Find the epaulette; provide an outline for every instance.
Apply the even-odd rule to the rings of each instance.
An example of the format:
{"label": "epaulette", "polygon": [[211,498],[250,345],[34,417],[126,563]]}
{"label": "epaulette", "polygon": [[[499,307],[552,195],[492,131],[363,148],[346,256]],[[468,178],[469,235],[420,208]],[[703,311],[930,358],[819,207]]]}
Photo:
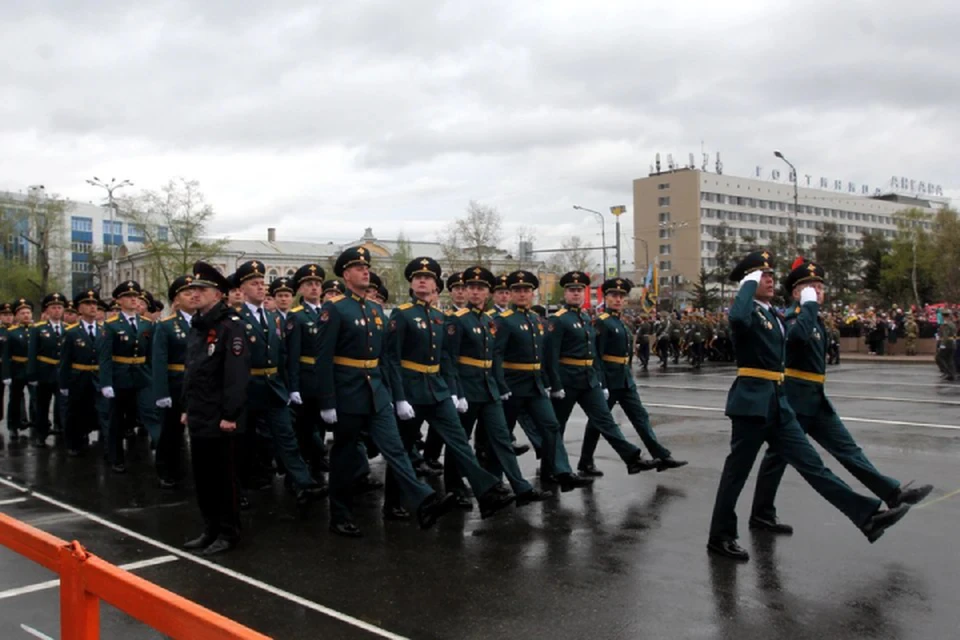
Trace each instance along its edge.
{"label": "epaulette", "polygon": [[412,308],[414,306],[413,304],[408,302],[409,303],[404,303],[398,306],[397,309],[400,310],[404,310]]}
{"label": "epaulette", "polygon": [[553,315],[557,317],[564,315],[567,311],[567,309],[566,308],[562,308],[558,310],[553,314]]}
{"label": "epaulette", "polygon": [[298,312],[303,310],[303,306],[302,305],[298,305],[298,306],[292,308],[289,313],[293,313]]}
{"label": "epaulette", "polygon": [[104,321],[107,324],[115,322],[119,319],[119,316],[115,316]]}
{"label": "epaulette", "polygon": [[453,312],[453,315],[457,317],[461,317],[469,313],[470,309],[466,307],[460,309],[455,312]]}
{"label": "epaulette", "polygon": [[335,304],[347,299],[345,295],[339,294],[338,294],[328,299],[328,302],[334,303]]}
{"label": "epaulette", "polygon": [[598,318],[601,320],[605,320],[610,317],[609,313],[603,313],[598,316]]}
{"label": "epaulette", "polygon": [[64,330],[67,331],[79,326],[80,323],[78,322],[79,323],[75,323],[65,326]]}
{"label": "epaulette", "polygon": [[31,325],[34,327],[39,327],[48,324],[48,321],[44,320],[43,320]]}
{"label": "epaulette", "polygon": [[172,314],[170,315],[165,317],[160,320],[162,322],[166,322],[166,321],[175,319],[177,316],[176,314]]}
{"label": "epaulette", "polygon": [[484,311],[485,315],[493,317],[492,316],[498,312],[494,309],[491,309],[485,312]]}
{"label": "epaulette", "polygon": [[242,322],[242,320],[240,316],[238,315],[231,315],[233,316],[229,316],[229,319],[236,322]]}
{"label": "epaulette", "polygon": [[514,314],[513,310],[508,310],[501,312],[498,317],[505,318],[510,316]]}
{"label": "epaulette", "polygon": [[141,320],[149,322],[153,322],[154,321],[150,318],[146,316],[139,316]]}
{"label": "epaulette", "polygon": [[454,312],[448,309],[443,311],[445,317],[452,317],[454,314]]}

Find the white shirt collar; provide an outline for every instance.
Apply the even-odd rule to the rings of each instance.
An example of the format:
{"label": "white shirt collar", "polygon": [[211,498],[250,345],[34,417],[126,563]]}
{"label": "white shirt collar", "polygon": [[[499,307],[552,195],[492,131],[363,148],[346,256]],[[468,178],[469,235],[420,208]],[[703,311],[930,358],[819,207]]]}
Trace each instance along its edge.
{"label": "white shirt collar", "polygon": [[179,313],[181,314],[188,324],[191,324],[192,320],[193,314],[190,314],[180,309]]}
{"label": "white shirt collar", "polygon": [[[261,306],[255,305],[249,302],[245,302],[245,304],[252,314],[259,320],[259,312],[262,308]],[[265,314],[265,309],[264,312]]]}

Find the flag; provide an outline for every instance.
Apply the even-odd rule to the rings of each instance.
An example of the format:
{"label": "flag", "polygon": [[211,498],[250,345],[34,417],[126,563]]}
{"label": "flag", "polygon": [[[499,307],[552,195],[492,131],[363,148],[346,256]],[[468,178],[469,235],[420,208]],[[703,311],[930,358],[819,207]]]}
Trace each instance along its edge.
{"label": "flag", "polygon": [[658,288],[656,274],[656,267],[649,264],[642,291],[641,304],[643,309],[646,313],[655,308],[658,295]]}

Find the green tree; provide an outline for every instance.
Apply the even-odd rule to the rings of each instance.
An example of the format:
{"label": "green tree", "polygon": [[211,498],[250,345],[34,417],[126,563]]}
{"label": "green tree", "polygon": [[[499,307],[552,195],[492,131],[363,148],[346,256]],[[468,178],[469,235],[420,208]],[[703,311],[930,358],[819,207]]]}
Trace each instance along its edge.
{"label": "green tree", "polygon": [[862,233],[859,254],[861,262],[861,289],[877,296],[882,296],[882,286],[883,258],[891,249],[891,242],[878,230]]}
{"label": "green tree", "polygon": [[391,293],[392,300],[399,301],[406,299],[409,285],[404,275],[405,266],[414,258],[411,243],[402,231],[397,238],[397,248],[387,263],[378,274]]}
{"label": "green tree", "polygon": [[693,299],[692,303],[694,307],[709,311],[713,310],[716,303],[716,297],[713,291],[710,287],[711,276],[706,269],[701,267],[698,280],[693,286]]}
{"label": "green tree", "polygon": [[951,209],[944,209],[937,212],[934,221],[934,232],[933,247],[936,263],[934,277],[938,301],[945,300],[954,302],[960,300],[960,219],[957,212]]}
{"label": "green tree", "polygon": [[845,239],[836,223],[827,222],[822,225],[811,251],[812,259],[820,265],[826,271],[826,291],[833,300],[844,300],[850,290],[850,275],[856,267],[857,256],[846,245]]}
{"label": "green tree", "polygon": [[901,303],[905,300],[913,300],[918,306],[933,299],[935,292],[934,275],[936,264],[932,239],[923,227],[923,223],[929,219],[930,215],[918,209],[910,209],[894,215],[898,228],[897,236],[882,259],[881,280],[881,292],[885,301]]}
{"label": "green tree", "polygon": [[22,296],[36,302],[49,292],[63,288],[68,283],[60,282],[54,272],[55,262],[64,260],[69,247],[64,233],[66,213],[73,207],[71,203],[55,195],[48,195],[41,190],[33,190],[24,198],[5,197],[0,203],[0,237],[4,238],[0,251],[0,291],[5,299]]}
{"label": "green tree", "polygon": [[725,288],[728,282],[728,275],[739,259],[739,254],[735,237],[731,235],[729,225],[725,222],[721,222],[714,230],[712,234],[717,243],[717,248],[715,254],[716,266],[713,272],[713,277],[720,286],[720,293],[721,299],[725,299]]}

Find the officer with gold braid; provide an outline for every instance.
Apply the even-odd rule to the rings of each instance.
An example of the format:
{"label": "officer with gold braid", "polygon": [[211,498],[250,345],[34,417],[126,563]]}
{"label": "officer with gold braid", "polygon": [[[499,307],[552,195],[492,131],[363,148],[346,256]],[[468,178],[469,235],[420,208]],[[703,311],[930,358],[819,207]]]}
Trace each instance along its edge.
{"label": "officer with gold braid", "polygon": [[53,404],[55,426],[60,428],[62,412],[60,397],[58,393],[58,372],[64,329],[62,320],[66,299],[64,295],[59,293],[51,293],[44,297],[41,306],[47,318],[35,324],[30,334],[29,347],[28,378],[31,384],[36,386],[36,413],[32,429],[32,444],[39,448],[45,448],[50,429],[49,413],[52,400]]}

